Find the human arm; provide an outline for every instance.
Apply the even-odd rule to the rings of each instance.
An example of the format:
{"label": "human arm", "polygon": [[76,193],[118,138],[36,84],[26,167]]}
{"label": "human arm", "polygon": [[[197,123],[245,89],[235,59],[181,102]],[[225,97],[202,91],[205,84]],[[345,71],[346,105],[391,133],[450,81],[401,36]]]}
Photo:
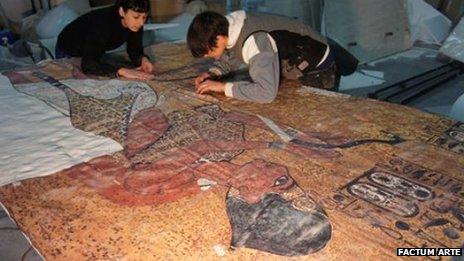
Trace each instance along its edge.
{"label": "human arm", "polygon": [[151,80],[154,78],[153,71],[154,73],[154,66],[149,59],[143,52],[142,40],[143,28],[136,32],[130,32],[127,39],[127,52],[131,61],[133,65],[137,67],[136,69],[124,68],[118,69],[117,74],[119,76],[130,79]]}
{"label": "human arm", "polygon": [[[249,64],[249,73],[252,81],[245,81],[229,82],[224,84],[224,93],[226,96],[242,100],[264,103],[268,103],[273,101],[277,95],[280,78],[280,68],[278,52],[274,41],[270,35],[264,32],[257,32],[250,36],[245,42],[243,46],[243,58],[245,63]],[[215,83],[211,83],[212,87],[219,89]]]}
{"label": "human arm", "polygon": [[263,103],[269,103],[273,101],[277,95],[280,77],[280,72],[278,56],[277,54],[267,53],[262,53],[255,56],[250,62],[249,73],[252,81],[246,81],[228,82],[224,84],[224,92],[227,97],[229,97],[241,100]]}
{"label": "human arm", "polygon": [[147,73],[141,70],[125,68],[119,68],[117,71],[117,77],[123,77],[129,79],[149,80],[150,80],[154,79],[154,75],[149,73]]}
{"label": "human arm", "polygon": [[143,27],[139,31],[135,32],[130,32],[127,39],[127,52],[131,61],[134,66],[138,67],[138,69],[146,73],[152,74],[154,71],[154,66],[147,55],[144,54],[142,42],[143,32]]}

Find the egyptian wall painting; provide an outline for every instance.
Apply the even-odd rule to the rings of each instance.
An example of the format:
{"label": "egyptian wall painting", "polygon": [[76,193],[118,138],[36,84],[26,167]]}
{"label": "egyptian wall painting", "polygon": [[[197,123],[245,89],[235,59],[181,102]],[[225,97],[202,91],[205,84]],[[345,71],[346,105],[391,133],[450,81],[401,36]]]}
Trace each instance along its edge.
{"label": "egyptian wall painting", "polygon": [[430,143],[431,142],[440,147],[451,151],[460,154],[464,154],[464,123],[460,122],[457,122],[439,136],[435,136],[430,139]]}
{"label": "egyptian wall painting", "polygon": [[[128,161],[125,165],[106,157],[97,159],[68,171],[68,175],[93,187],[102,195],[110,200],[124,205],[151,204],[159,204],[197,193],[203,188],[216,184],[227,189],[226,202],[227,211],[233,232],[231,242],[232,247],[249,247],[281,255],[305,255],[318,251],[327,244],[331,236],[331,228],[330,221],[325,212],[314,200],[299,187],[292,177],[287,166],[264,159],[257,158],[243,164],[235,164],[230,161],[246,150],[267,149],[280,150],[303,157],[328,158],[341,156],[336,150],[374,142],[394,144],[402,142],[401,138],[393,136],[391,140],[359,140],[338,144],[327,144],[290,128],[271,123],[258,117],[233,111],[226,112],[216,105],[205,105],[189,110],[176,110],[166,114],[156,109],[141,112],[128,129],[127,134],[125,155]],[[249,126],[263,130],[271,128],[283,128],[282,132],[290,137],[287,143],[277,140],[251,141],[244,138],[245,128]],[[146,131],[150,133],[152,139],[147,139]]]}
{"label": "egyptian wall painting", "polygon": [[[184,197],[191,197],[214,186],[225,192],[225,207],[232,231],[230,244],[232,248],[246,247],[285,256],[304,256],[318,251],[325,247],[331,239],[332,227],[330,219],[324,210],[309,194],[299,187],[285,161],[276,162],[257,152],[269,151],[281,158],[280,154],[289,154],[306,159],[335,158],[341,156],[340,150],[370,143],[380,143],[394,145],[403,141],[400,137],[393,135],[387,140],[375,139],[353,140],[336,143],[328,143],[322,140],[320,132],[317,136],[294,129],[261,116],[232,110],[226,110],[217,105],[204,103],[194,106],[174,106],[147,86],[113,81],[103,83],[94,80],[76,81],[70,80],[61,82],[37,69],[30,75],[43,81],[28,85],[22,80],[16,89],[34,96],[59,109],[69,116],[74,127],[111,138],[124,145],[124,151],[116,155],[100,157],[66,170],[64,174],[83,183],[111,202],[123,206],[155,206]],[[246,132],[260,132],[264,138],[248,139]],[[236,163],[234,159],[248,153],[249,160]]]}
{"label": "egyptian wall painting", "polygon": [[379,163],[342,187],[323,205],[330,208],[336,209],[350,218],[360,219],[383,232],[384,236],[398,242],[401,246],[408,247],[463,248],[462,238],[464,233],[464,212],[463,197],[464,193],[463,180],[424,167],[408,161],[394,155],[388,162]]}
{"label": "egyptian wall painting", "polygon": [[[94,79],[71,80],[76,70],[55,65],[7,74],[17,90],[40,99],[69,117],[76,128],[114,139],[124,146],[124,150],[113,155],[103,156],[41,179],[25,181],[21,187],[7,186],[0,189],[2,200],[22,227],[48,257],[81,256],[88,258],[124,258],[130,253],[137,253],[146,258],[162,257],[169,259],[200,253],[214,241],[226,242],[228,248],[252,258],[257,254],[271,253],[280,256],[320,257],[321,252],[336,257],[338,252],[325,249],[338,249],[347,240],[356,239],[356,249],[371,240],[353,235],[344,236],[344,225],[356,231],[358,222],[381,232],[389,240],[403,246],[462,247],[463,215],[461,180],[447,172],[433,170],[402,156],[385,155],[386,161],[372,161],[368,158],[357,157],[357,153],[375,153],[384,148],[398,152],[416,135],[412,126],[410,132],[402,131],[402,126],[366,124],[376,121],[383,112],[378,104],[371,106],[372,113],[358,114],[363,108],[354,105],[356,100],[341,100],[336,97],[323,97],[308,106],[322,116],[312,120],[326,123],[327,129],[314,131],[297,113],[270,119],[270,110],[277,115],[287,105],[279,99],[273,107],[243,106],[241,110],[223,103],[206,102],[186,92],[199,66],[180,66],[176,63],[151,86],[132,82],[114,81],[98,81]],[[459,139],[460,124],[447,120],[436,129],[421,130],[419,140],[457,157],[463,154],[450,145],[442,146],[431,138],[446,134],[447,139]],[[339,133],[348,133],[354,129],[340,127],[333,114],[347,120],[344,124],[356,122],[356,131],[365,132],[364,138],[341,137]],[[334,166],[350,160],[364,160],[363,169],[346,165]],[[327,172],[318,180],[311,180],[315,175],[308,165],[317,167]],[[292,102],[299,98],[281,95]],[[300,107],[291,107],[296,113]],[[343,106],[355,107],[351,111]]]}

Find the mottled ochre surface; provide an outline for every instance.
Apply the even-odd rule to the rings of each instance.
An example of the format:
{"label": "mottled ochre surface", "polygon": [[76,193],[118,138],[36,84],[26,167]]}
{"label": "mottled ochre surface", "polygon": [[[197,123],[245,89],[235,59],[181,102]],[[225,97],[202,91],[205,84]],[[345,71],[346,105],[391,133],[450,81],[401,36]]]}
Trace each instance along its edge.
{"label": "mottled ochre surface", "polygon": [[[387,260],[396,259],[396,247],[463,247],[464,232],[464,126],[455,121],[402,106],[299,87],[298,83],[284,81],[275,103],[261,104],[238,101],[219,96],[199,96],[194,93],[193,79],[175,81],[171,80],[197,74],[208,62],[192,59],[184,45],[156,45],[146,50],[157,58],[159,79],[148,83],[160,98],[156,106],[139,112],[123,134],[118,127],[100,130],[105,124],[85,124],[86,111],[79,113],[79,128],[119,139],[126,149],[113,155],[101,157],[46,177],[27,180],[0,188],[0,201],[46,259],[73,260],[115,259],[134,260],[162,259],[217,260],[220,255],[232,260],[274,260],[288,258],[245,247],[229,250],[232,233],[225,202],[228,189],[235,186],[234,173],[244,165],[258,159],[284,166],[290,175],[307,194],[325,210],[332,226],[332,236],[325,247],[318,252],[293,259],[337,260],[344,259]],[[32,71],[39,70],[60,80],[84,76],[68,61],[56,61],[40,67],[5,73],[16,87],[42,80],[32,75]],[[341,144],[362,140],[376,140],[353,146],[324,149],[288,145],[258,119],[256,114],[271,119],[282,128],[296,130],[302,140],[319,144]],[[389,191],[404,209],[379,203],[356,192],[359,184]],[[405,187],[418,186],[429,194],[390,189],[375,182],[372,173],[386,173],[402,181]],[[200,177],[215,182],[209,189],[201,190],[198,181]],[[218,117],[200,112],[198,108],[213,108]],[[405,141],[395,144],[386,142],[398,136]],[[283,144],[283,150],[268,145],[273,142]],[[258,185],[257,190],[267,191]],[[177,171],[189,165],[185,171]]]}

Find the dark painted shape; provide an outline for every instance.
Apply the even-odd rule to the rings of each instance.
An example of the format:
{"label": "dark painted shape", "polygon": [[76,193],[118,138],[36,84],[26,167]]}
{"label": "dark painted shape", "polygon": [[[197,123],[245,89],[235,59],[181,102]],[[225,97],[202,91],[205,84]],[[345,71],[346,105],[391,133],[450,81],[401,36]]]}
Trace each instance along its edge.
{"label": "dark painted shape", "polygon": [[339,202],[343,201],[344,200],[344,196],[337,194],[335,196],[334,194],[334,198],[333,196],[334,200],[335,200]]}
{"label": "dark painted shape", "polygon": [[454,207],[456,208],[452,208],[452,212],[453,216],[454,216],[462,223],[464,223],[464,210]]}
{"label": "dark painted shape", "polygon": [[413,173],[412,174],[413,178],[418,179],[422,177],[426,172],[427,171],[419,170],[417,171],[416,171]]}
{"label": "dark painted shape", "polygon": [[401,230],[408,230],[410,229],[410,225],[407,223],[403,221],[398,220],[398,221],[395,222],[396,229],[397,228]]}
{"label": "dark painted shape", "polygon": [[316,252],[324,247],[331,238],[331,225],[323,210],[319,207],[313,211],[305,212],[294,208],[292,204],[284,199],[279,194],[269,193],[258,203],[254,204],[250,204],[236,197],[230,197],[226,200],[228,216],[232,227],[233,233],[231,247],[246,247],[260,250],[280,255],[291,256],[305,255]]}
{"label": "dark painted shape", "polygon": [[[411,183],[403,181],[402,180],[401,185],[409,188],[413,188],[412,187]],[[426,196],[429,195],[428,192]]]}
{"label": "dark painted shape", "polygon": [[460,236],[457,230],[451,227],[449,228],[445,228],[443,231],[444,234],[449,238],[455,240],[460,238]]}
{"label": "dark painted shape", "polygon": [[396,135],[393,135],[393,138],[389,140],[372,139],[358,140],[351,141],[346,143],[339,144],[335,144],[315,143],[306,141],[298,139],[292,139],[290,142],[303,146],[311,148],[333,149],[338,148],[349,148],[372,143],[381,143],[393,145],[401,143],[405,141],[404,139]]}
{"label": "dark painted shape", "polygon": [[449,223],[450,221],[448,219],[442,218],[436,218],[438,219],[434,219],[428,222],[424,227],[425,228],[427,228],[437,226],[442,226]]}
{"label": "dark painted shape", "polygon": [[452,193],[457,193],[461,191],[462,187],[461,185],[457,184],[458,185],[453,185],[450,190],[451,190]]}
{"label": "dark painted shape", "polygon": [[418,191],[415,191],[416,196],[420,197],[421,198],[426,198],[430,196],[430,195],[431,194],[426,191],[420,190],[416,190]]}

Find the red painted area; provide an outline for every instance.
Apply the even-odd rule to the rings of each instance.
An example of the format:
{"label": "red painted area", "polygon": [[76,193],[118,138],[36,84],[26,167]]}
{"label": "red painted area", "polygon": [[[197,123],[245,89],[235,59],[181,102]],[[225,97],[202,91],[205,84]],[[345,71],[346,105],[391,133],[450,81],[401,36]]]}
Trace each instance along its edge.
{"label": "red painted area", "polygon": [[31,81],[25,77],[22,73],[20,73],[17,71],[9,71],[1,73],[8,78],[13,85],[18,84],[25,84],[32,83],[32,81]]}
{"label": "red painted area", "polygon": [[[201,191],[197,181],[202,178],[215,182],[222,187],[233,187],[237,189],[243,199],[250,203],[257,203],[263,195],[270,192],[279,193],[295,185],[285,166],[257,159],[243,165],[236,165],[225,160],[211,161],[203,157],[210,153],[216,153],[235,152],[244,150],[269,148],[270,142],[247,141],[243,140],[243,135],[236,135],[236,139],[228,140],[218,140],[202,134],[201,125],[193,118],[184,124],[193,124],[192,130],[200,134],[200,138],[184,146],[179,146],[162,151],[153,150],[156,158],[153,162],[133,164],[127,158],[119,161],[116,156],[103,156],[73,167],[65,171],[70,177],[78,179],[87,185],[95,189],[99,194],[116,203],[126,205],[155,205],[176,200],[180,198],[196,194]],[[142,111],[135,117],[129,128],[125,144],[124,155],[129,158],[141,153],[147,148],[157,142],[166,132],[170,126],[165,115],[159,109],[151,108]],[[277,148],[305,157],[323,157],[330,158],[340,156],[335,150],[318,150],[290,143],[283,143]],[[225,114],[221,120],[225,120],[243,124],[251,125],[258,128],[267,128],[260,119],[254,116],[234,112]],[[212,126],[208,126],[209,134]],[[221,131],[220,127],[213,130]],[[213,120],[210,124],[215,124]]]}
{"label": "red painted area", "polygon": [[138,113],[134,119],[129,127],[127,138],[125,144],[125,152],[126,156],[131,157],[155,142],[166,130],[169,126],[169,125],[165,116],[162,112],[154,108],[148,108]]}
{"label": "red painted area", "polygon": [[[229,181],[231,186],[238,189],[240,196],[250,204],[258,203],[261,200],[262,196],[272,192],[278,194],[283,191],[294,185],[294,181],[289,174],[287,168],[282,165],[269,162],[261,159],[257,159],[242,166],[237,170]],[[280,185],[278,181],[280,177],[282,181]]]}

